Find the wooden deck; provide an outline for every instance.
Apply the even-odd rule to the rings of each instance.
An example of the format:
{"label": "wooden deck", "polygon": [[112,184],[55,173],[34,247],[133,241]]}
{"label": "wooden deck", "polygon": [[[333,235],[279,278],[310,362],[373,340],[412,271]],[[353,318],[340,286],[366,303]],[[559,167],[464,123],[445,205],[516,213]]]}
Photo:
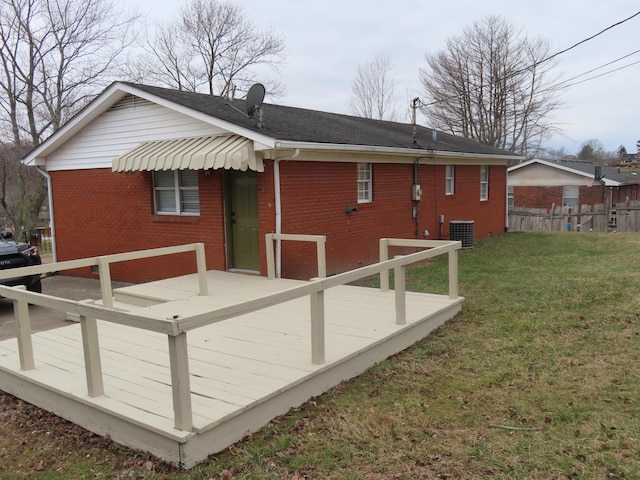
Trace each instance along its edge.
{"label": "wooden deck", "polygon": [[[34,368],[25,368],[25,354],[16,338],[0,342],[0,389],[125,445],[144,450],[171,462],[188,468],[241,439],[245,432],[257,430],[279,415],[345,380],[356,376],[380,361],[410,346],[459,312],[463,297],[405,292],[403,306],[406,323],[398,325],[398,297],[395,292],[345,285],[324,289],[324,362],[312,362],[312,312],[309,294],[209,324],[183,332],[188,352],[186,395],[191,404],[187,426],[181,429],[178,419],[175,365],[171,364],[172,337],[165,334],[110,321],[97,321],[103,392],[89,394],[87,384],[97,385],[85,365],[89,359],[86,325],[75,324],[31,335]],[[194,318],[312,283],[214,271],[206,272],[209,295],[197,294],[203,279],[196,274],[120,289],[113,292],[113,309],[146,318]]]}

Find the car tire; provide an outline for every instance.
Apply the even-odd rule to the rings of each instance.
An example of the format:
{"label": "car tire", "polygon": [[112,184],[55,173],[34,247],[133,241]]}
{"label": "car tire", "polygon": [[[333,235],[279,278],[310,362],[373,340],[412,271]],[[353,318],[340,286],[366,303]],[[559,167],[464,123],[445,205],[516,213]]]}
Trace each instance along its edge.
{"label": "car tire", "polygon": [[42,293],[42,286],[41,279],[38,279],[38,280],[29,286],[28,285],[27,290],[33,292],[38,293]]}

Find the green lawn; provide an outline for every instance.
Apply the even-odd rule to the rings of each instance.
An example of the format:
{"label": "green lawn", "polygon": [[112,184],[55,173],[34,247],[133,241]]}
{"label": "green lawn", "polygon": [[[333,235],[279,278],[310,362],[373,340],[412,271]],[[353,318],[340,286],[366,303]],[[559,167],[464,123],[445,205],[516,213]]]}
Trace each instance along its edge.
{"label": "green lawn", "polygon": [[[460,315],[430,336],[400,354],[283,417],[186,474],[151,459],[98,438],[8,396],[0,395],[0,479],[138,478],[143,479],[304,479],[469,479],[473,478],[554,479],[640,478],[640,234],[531,233],[506,235],[479,242],[474,250],[460,253],[460,294],[467,297]],[[409,271],[408,284],[410,289],[446,293],[447,261],[445,257]]]}

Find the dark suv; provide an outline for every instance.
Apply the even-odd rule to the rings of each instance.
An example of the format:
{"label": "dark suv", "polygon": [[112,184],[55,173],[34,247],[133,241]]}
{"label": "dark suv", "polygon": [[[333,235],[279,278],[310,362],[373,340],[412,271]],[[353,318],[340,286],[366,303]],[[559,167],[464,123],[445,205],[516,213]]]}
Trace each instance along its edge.
{"label": "dark suv", "polygon": [[[0,270],[38,265],[42,263],[37,247],[25,243],[12,240],[13,234],[9,231],[0,231]],[[41,274],[35,275],[9,278],[0,280],[0,284],[10,286],[24,285],[30,291],[42,293]]]}

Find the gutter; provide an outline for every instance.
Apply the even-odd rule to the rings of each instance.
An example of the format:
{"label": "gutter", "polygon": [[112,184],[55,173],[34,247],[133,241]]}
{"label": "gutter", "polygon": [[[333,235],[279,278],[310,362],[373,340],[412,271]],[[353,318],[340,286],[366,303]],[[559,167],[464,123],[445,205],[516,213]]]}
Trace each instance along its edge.
{"label": "gutter", "polygon": [[512,160],[521,160],[525,157],[514,155],[487,154],[445,151],[443,150],[435,151],[427,149],[414,149],[391,147],[359,145],[302,142],[275,141],[275,149],[293,149],[298,150],[303,149],[313,151],[333,151],[337,150],[349,152],[375,153],[383,155],[387,155],[394,154],[400,156],[417,157],[415,156],[432,158],[435,156],[439,156],[457,158],[466,158]]}
{"label": "gutter", "polygon": [[55,231],[54,210],[53,205],[52,186],[51,177],[46,171],[41,169],[40,167],[36,167],[38,172],[45,177],[47,184],[47,191],[49,211],[49,226],[51,230],[51,237],[52,253],[53,257],[52,261],[57,263],[57,255],[56,240]]}
{"label": "gutter", "polygon": [[[274,185],[275,207],[275,230],[276,235],[282,234],[282,215],[281,196],[280,173],[279,163],[283,160],[294,160],[300,154],[300,149],[296,148],[292,155],[274,159]],[[276,240],[275,255],[275,274],[276,278],[281,278],[281,266],[282,260],[281,241],[278,237]]]}

